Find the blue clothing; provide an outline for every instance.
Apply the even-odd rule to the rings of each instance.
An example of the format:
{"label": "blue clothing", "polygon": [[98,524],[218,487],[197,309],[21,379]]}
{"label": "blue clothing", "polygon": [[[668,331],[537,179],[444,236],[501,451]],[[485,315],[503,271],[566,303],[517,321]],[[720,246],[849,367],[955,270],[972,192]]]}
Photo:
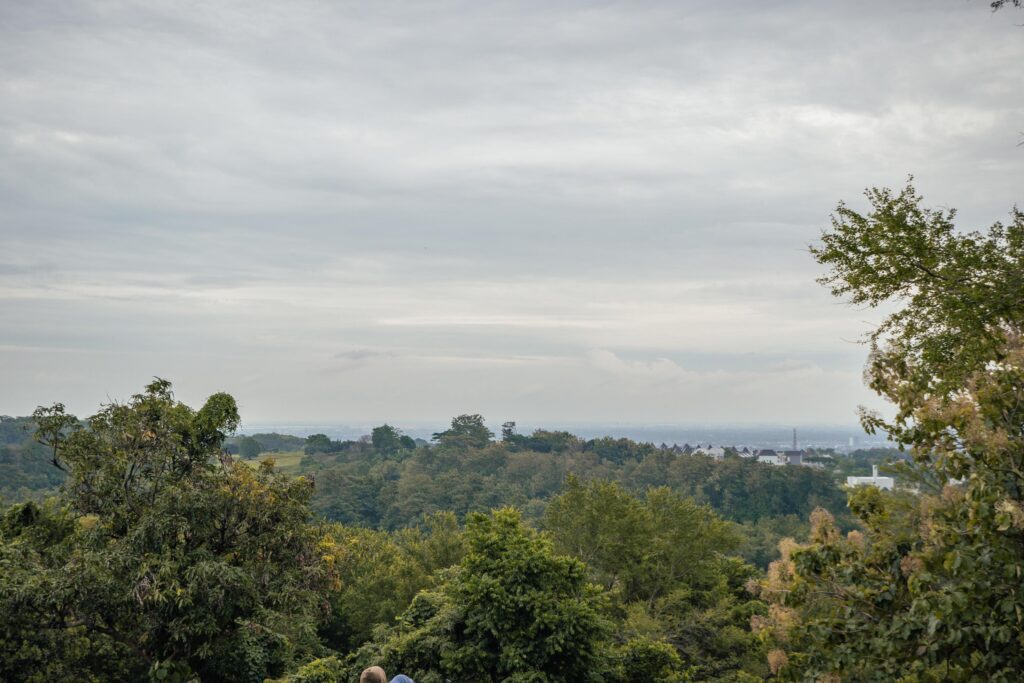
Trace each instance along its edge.
{"label": "blue clothing", "polygon": [[402,674],[400,674],[391,679],[390,683],[416,683],[412,679]]}

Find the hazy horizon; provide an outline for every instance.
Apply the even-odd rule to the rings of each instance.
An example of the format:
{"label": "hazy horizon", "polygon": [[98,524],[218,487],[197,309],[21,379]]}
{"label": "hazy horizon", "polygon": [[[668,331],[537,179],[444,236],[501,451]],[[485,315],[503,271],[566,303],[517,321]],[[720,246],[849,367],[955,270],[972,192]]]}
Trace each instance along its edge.
{"label": "hazy horizon", "polygon": [[1020,194],[1024,93],[1004,72],[1024,56],[1018,15],[964,0],[840,4],[811,2],[340,3],[311,0],[292,4],[54,1],[0,5],[0,239],[0,413],[22,414],[58,400],[80,416],[139,391],[155,375],[173,381],[178,397],[194,406],[216,390],[234,394],[246,423],[299,420],[446,422],[453,414],[476,413],[529,423],[721,421],[855,423],[857,404],[882,407],[860,381],[867,348],[856,343],[880,315],[841,304],[813,281],[822,274],[807,252],[839,200],[863,210],[863,187],[902,185],[911,172],[928,205],[958,207],[960,227],[974,229],[1005,219]]}
{"label": "hazy horizon", "polygon": [[[609,422],[599,423],[566,423],[562,422],[528,423],[517,422],[515,428],[518,434],[529,434],[538,429],[568,432],[584,439],[605,437],[626,438],[639,442],[674,445],[709,445],[764,448],[791,447],[795,426],[798,448],[836,448],[843,451],[893,445],[884,435],[869,435],[858,425],[796,425],[736,423],[699,424],[673,423],[666,424]],[[335,440],[354,440],[370,435],[373,427],[380,426],[382,422],[354,423],[278,423],[246,423],[241,426],[239,433],[248,435],[273,432],[304,437],[321,432]],[[421,423],[405,421],[390,424],[409,436],[430,440],[433,434],[447,428],[447,423]],[[488,426],[499,439],[503,420],[485,420]]]}

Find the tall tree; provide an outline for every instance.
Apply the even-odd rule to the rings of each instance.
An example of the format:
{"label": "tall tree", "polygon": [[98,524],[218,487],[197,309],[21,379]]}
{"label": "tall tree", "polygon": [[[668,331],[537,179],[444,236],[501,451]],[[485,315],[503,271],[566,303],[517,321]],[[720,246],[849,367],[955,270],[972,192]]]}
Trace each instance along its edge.
{"label": "tall tree", "polygon": [[238,448],[238,453],[243,459],[252,460],[258,457],[264,450],[262,443],[253,437],[249,436],[243,436],[239,439]]}
{"label": "tall tree", "polygon": [[586,568],[576,559],[556,554],[549,540],[523,524],[518,513],[507,508],[488,515],[471,514],[466,527],[467,554],[436,590],[419,594],[396,627],[379,641],[367,645],[356,658],[353,674],[368,663],[380,663],[388,670],[402,670],[423,683],[439,683],[445,680],[492,682],[501,681],[599,681],[608,661],[602,648],[610,627],[602,613],[603,599],[599,589],[587,581]]}
{"label": "tall tree", "polygon": [[279,476],[268,463],[256,469],[236,463],[220,449],[224,438],[239,422],[235,401],[228,394],[215,394],[197,411],[173,399],[169,382],[158,380],[127,402],[107,405],[81,427],[59,407],[36,411],[41,437],[50,445],[53,464],[68,473],[58,507],[21,506],[8,511],[0,532],[0,680],[24,680],[183,680],[196,675],[205,680],[256,681],[283,674],[293,660],[318,648],[315,631],[322,614],[329,570],[317,548],[322,535],[311,523],[307,506],[312,482]]}
{"label": "tall tree", "polygon": [[393,453],[403,448],[402,435],[400,431],[388,424],[384,424],[373,429],[371,435],[371,443],[375,449],[382,453]]}
{"label": "tall tree", "polygon": [[472,447],[479,448],[487,445],[494,436],[493,432],[486,427],[483,416],[476,414],[463,414],[452,419],[450,428],[445,431],[433,434],[433,439],[444,445],[460,447]]}
{"label": "tall tree", "polygon": [[896,406],[894,420],[864,412],[865,428],[886,430],[897,443],[909,450],[921,479],[938,483],[915,496],[859,490],[849,502],[865,529],[843,539],[824,511],[812,515],[811,545],[802,548],[791,545],[770,570],[765,592],[776,601],[774,630],[792,635],[792,675],[811,678],[833,676],[854,680],[967,680],[1016,681],[1024,667],[1024,294],[1024,214],[1014,209],[1009,224],[994,224],[986,233],[955,231],[952,211],[927,210],[909,183],[901,192],[869,190],[870,212],[864,215],[840,204],[831,229],[812,253],[831,270],[822,281],[858,304],[899,306],[871,336],[872,349],[866,373],[870,386]]}
{"label": "tall tree", "polygon": [[[543,523],[552,534],[557,549],[585,560],[593,578],[605,587],[614,603],[614,611],[625,616],[618,624],[616,636],[623,643],[639,637],[646,642],[626,646],[646,651],[660,643],[669,645],[676,662],[673,669],[686,674],[685,681],[736,680],[767,673],[762,645],[749,629],[750,615],[766,613],[766,606],[749,596],[743,585],[757,573],[754,568],[726,555],[740,543],[734,525],[721,520],[709,509],[665,488],[649,489],[640,500],[614,483],[594,482],[584,485],[571,478],[565,492],[550,502]],[[627,661],[637,654],[627,652],[622,655]],[[663,671],[656,680],[671,680]]]}

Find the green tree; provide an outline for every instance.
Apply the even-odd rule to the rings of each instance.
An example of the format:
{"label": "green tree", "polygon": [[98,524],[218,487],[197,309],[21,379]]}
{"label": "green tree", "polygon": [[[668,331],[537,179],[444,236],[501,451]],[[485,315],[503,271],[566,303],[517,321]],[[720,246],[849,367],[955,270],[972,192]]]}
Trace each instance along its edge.
{"label": "green tree", "polygon": [[214,394],[198,411],[174,400],[168,381],[156,380],[126,403],[106,405],[80,429],[60,407],[36,411],[41,437],[50,445],[52,462],[68,473],[57,508],[12,508],[0,532],[0,680],[67,680],[70,669],[77,680],[173,679],[195,675],[205,680],[258,681],[284,673],[293,661],[319,648],[315,628],[321,619],[329,570],[319,553],[320,533],[310,522],[307,503],[313,489],[309,480],[284,478],[267,465],[255,469],[238,464],[220,451],[224,436],[238,426],[236,402],[227,394]]}
{"label": "green tree", "polygon": [[629,682],[638,681],[646,681],[662,683],[680,683],[691,680],[684,672],[684,664],[673,646],[668,643],[647,638],[633,638],[623,645],[614,649],[614,656],[616,660],[614,672],[609,678],[615,681]]}
{"label": "green tree", "polygon": [[755,522],[748,522],[741,525],[745,538],[739,554],[747,561],[763,570],[773,561],[779,558],[778,544],[784,537],[806,542],[810,524],[805,517],[792,514],[780,516],[764,517]]}
{"label": "green tree", "polygon": [[30,499],[40,500],[48,495],[52,495],[65,477],[65,473],[53,466],[48,460],[46,448],[31,437],[37,426],[32,418],[0,416],[0,500],[23,501]]}
{"label": "green tree", "polygon": [[326,434],[314,434],[307,437],[304,448],[305,454],[324,453],[328,453],[334,451],[334,443]]}
{"label": "green tree", "polygon": [[[565,492],[551,502],[543,518],[559,549],[586,560],[594,579],[606,587],[614,603],[614,612],[619,615],[616,639],[632,643],[623,654],[623,672],[648,671],[665,667],[670,671],[686,672],[687,680],[729,680],[732,676],[765,674],[763,647],[749,627],[751,616],[766,613],[766,606],[750,597],[743,585],[757,574],[754,568],[726,555],[737,547],[740,539],[734,525],[722,521],[710,510],[666,488],[650,489],[640,500],[614,483],[594,482],[584,485],[571,478]],[[666,660],[663,656],[666,643],[673,656]],[[673,680],[667,673],[661,673],[656,680]],[[635,680],[640,674],[633,673],[622,680]]]}
{"label": "green tree", "polygon": [[549,540],[523,524],[518,513],[507,508],[488,515],[474,514],[468,519],[466,531],[468,553],[435,590],[421,593],[402,617],[399,625],[361,650],[351,666],[354,675],[369,662],[380,663],[387,670],[402,670],[422,683],[438,683],[446,679],[465,681],[599,681],[610,662],[603,648],[610,626],[602,615],[603,599],[599,588],[587,582],[586,569],[577,559],[556,555]]}
{"label": "green tree", "polygon": [[851,495],[850,506],[865,528],[844,539],[823,511],[812,516],[811,544],[789,548],[770,569],[764,591],[777,602],[772,629],[790,639],[792,676],[809,678],[832,676],[864,681],[1019,680],[1024,660],[1024,398],[1024,214],[1014,209],[1010,224],[994,224],[986,233],[955,231],[952,212],[925,209],[910,184],[899,193],[875,189],[866,193],[873,209],[865,216],[841,204],[815,255],[830,271],[823,280],[836,293],[862,304],[901,303],[874,333],[866,374],[871,387],[894,404],[897,414],[890,420],[865,412],[862,420],[869,430],[883,429],[911,455],[918,480],[938,482],[917,496],[868,490]]}
{"label": "green tree", "polygon": [[841,203],[833,216],[832,229],[823,235],[820,246],[811,246],[811,254],[830,271],[818,281],[830,288],[834,296],[847,298],[853,304],[875,307],[891,302],[902,304],[869,336],[872,347],[869,369],[870,386],[901,408],[912,411],[917,404],[886,395],[888,380],[899,372],[914,386],[943,396],[962,388],[969,375],[1007,354],[1009,340],[1024,318],[1024,270],[1020,269],[1024,250],[1024,212],[1013,210],[1010,224],[995,223],[987,232],[959,233],[954,226],[955,210],[935,210],[922,207],[922,200],[909,182],[899,193],[877,188],[866,191],[872,209],[866,216]]}
{"label": "green tree", "polygon": [[580,440],[570,433],[563,431],[551,431],[537,429],[530,436],[526,437],[515,435],[512,440],[520,446],[536,452],[553,452],[557,453],[564,452],[572,448],[578,448],[581,444]]}
{"label": "green tree", "polygon": [[374,448],[383,453],[394,453],[404,447],[401,438],[401,434],[399,430],[387,424],[373,428],[371,436],[371,442]]}
{"label": "green tree", "polygon": [[471,447],[480,448],[486,446],[495,435],[486,426],[483,416],[476,414],[463,414],[452,419],[450,428],[443,432],[433,434],[433,439],[443,445],[462,447]]}
{"label": "green tree", "polygon": [[256,459],[264,450],[263,446],[260,441],[250,436],[242,436],[239,440],[238,446],[239,450],[239,454],[243,459],[250,460]]}
{"label": "green tree", "polygon": [[564,493],[553,499],[546,508],[543,523],[544,528],[551,533],[556,549],[579,558],[591,569],[594,579],[608,590],[619,589],[627,600],[638,599],[640,590],[638,584],[646,572],[639,566],[650,554],[652,520],[643,506],[634,496],[614,483],[597,481],[584,485],[575,477],[569,477]]}
{"label": "green tree", "polygon": [[417,593],[434,585],[436,571],[456,564],[465,553],[465,542],[454,515],[446,512],[427,517],[420,526],[390,532],[331,525],[328,532],[329,543],[325,550],[336,570],[338,585],[331,593],[332,619],[321,631],[328,645],[341,651],[357,648],[370,638],[376,627],[392,625],[396,617],[406,610]]}

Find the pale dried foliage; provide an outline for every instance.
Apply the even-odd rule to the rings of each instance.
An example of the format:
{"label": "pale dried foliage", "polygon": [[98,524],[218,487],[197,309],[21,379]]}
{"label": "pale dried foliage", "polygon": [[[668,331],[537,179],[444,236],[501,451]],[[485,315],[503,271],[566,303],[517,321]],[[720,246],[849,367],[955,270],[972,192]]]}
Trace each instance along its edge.
{"label": "pale dried foliage", "polygon": [[1003,499],[997,504],[996,508],[997,512],[1007,516],[1009,518],[1010,526],[1018,530],[1024,530],[1024,509],[1020,502],[1009,499]]}
{"label": "pale dried foliage", "polygon": [[941,496],[943,503],[950,504],[959,504],[964,498],[965,494],[962,486],[954,484],[948,484],[943,487]]}
{"label": "pale dried foliage", "polygon": [[778,675],[789,663],[788,657],[784,651],[780,649],[776,649],[768,652],[767,659],[769,667],[773,675]]}
{"label": "pale dried foliage", "polygon": [[768,567],[765,580],[759,584],[758,594],[767,599],[775,598],[780,600],[789,590],[790,584],[795,577],[795,569],[792,559],[792,554],[803,547],[793,539],[788,537],[780,540],[778,544],[780,559],[771,562]]}
{"label": "pale dried foliage", "polygon": [[774,604],[769,606],[769,617],[772,621],[774,625],[783,627],[788,629],[797,624],[798,618],[796,610],[779,604]]}
{"label": "pale dried foliage", "polygon": [[950,495],[960,495],[955,493],[956,487],[947,485],[942,496],[923,496],[919,504],[920,518],[918,526],[918,532],[922,539],[929,545],[933,544],[939,540],[941,525],[936,523],[941,511],[950,504],[945,490],[950,490]]}
{"label": "pale dried foliage", "polygon": [[100,519],[97,515],[91,514],[80,516],[77,521],[80,527],[81,528],[86,531],[90,531],[96,527]]}
{"label": "pale dried foliage", "polygon": [[776,594],[784,592],[788,589],[788,585],[793,578],[794,574],[792,562],[787,560],[779,559],[770,563],[766,575],[766,579],[762,585],[762,594]]}
{"label": "pale dried foliage", "polygon": [[920,557],[909,555],[902,557],[900,564],[901,573],[906,577],[909,577],[921,571],[924,567],[924,562]]}
{"label": "pale dried foliage", "polygon": [[768,623],[764,628],[770,628],[773,636],[777,642],[784,643],[789,642],[789,633],[799,624],[799,617],[796,610],[779,604],[772,604],[769,608]]}
{"label": "pale dried foliage", "polygon": [[786,607],[780,604],[771,604],[768,616],[752,615],[750,619],[750,628],[752,633],[769,633],[772,640],[778,643],[785,643],[789,641],[789,634],[799,621],[798,613],[794,609]]}
{"label": "pale dried foliage", "polygon": [[812,542],[827,545],[835,543],[839,538],[839,533],[835,525],[834,516],[826,509],[819,507],[814,510],[810,516],[811,527],[810,536]]}
{"label": "pale dried foliage", "polygon": [[1020,456],[1018,431],[1024,391],[1024,344],[1018,330],[1002,330],[1005,342],[1003,358],[998,362],[990,362],[984,369],[973,374],[959,391],[944,395],[915,395],[911,414],[915,423],[947,427],[942,429],[935,429],[926,443],[916,445],[916,451],[923,453],[933,453],[937,464],[955,466],[954,476],[959,476],[980,460],[993,465]]}
{"label": "pale dried foliage", "polygon": [[[1014,335],[1004,359],[998,363],[990,363],[984,372],[977,373],[968,383],[967,396],[938,417],[949,418],[949,424],[957,426],[964,449],[969,452],[986,453],[986,459],[1000,459],[1010,454],[1015,446],[1015,440],[1008,431],[1008,427],[1017,428],[1015,420],[992,420],[990,415],[986,415],[982,407],[1004,402],[1008,399],[1020,401],[1022,393],[1020,378],[1024,371],[1024,348],[1018,335]],[[1008,385],[1000,383],[1009,379]]]}
{"label": "pale dried foliage", "polygon": [[847,541],[851,547],[856,549],[859,551],[863,551],[865,547],[865,538],[863,533],[858,530],[851,530],[847,535]]}
{"label": "pale dried foliage", "polygon": [[791,557],[793,552],[802,548],[802,546],[790,537],[783,537],[778,543],[778,550],[783,561],[787,562],[791,561]]}

